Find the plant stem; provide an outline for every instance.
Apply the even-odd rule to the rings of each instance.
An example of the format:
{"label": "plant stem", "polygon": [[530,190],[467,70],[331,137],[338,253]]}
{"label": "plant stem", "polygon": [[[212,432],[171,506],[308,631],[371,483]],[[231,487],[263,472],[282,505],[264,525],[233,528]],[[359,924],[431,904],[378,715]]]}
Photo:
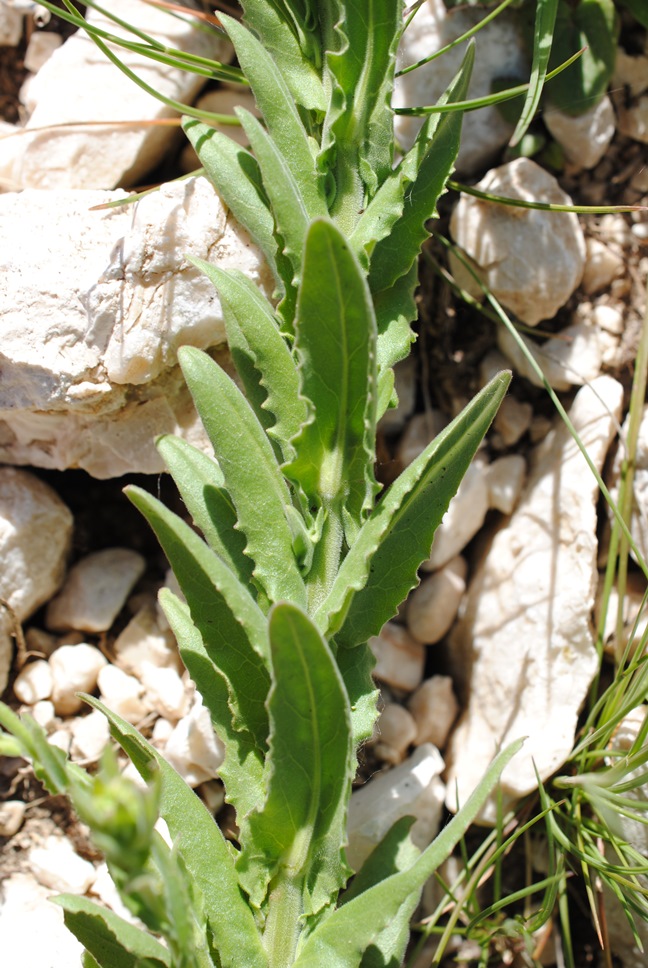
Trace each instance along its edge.
{"label": "plant stem", "polygon": [[293,964],[299,935],[302,910],[302,895],[299,877],[291,876],[284,870],[277,874],[276,885],[271,891],[269,901],[269,910],[263,940],[268,956],[269,968],[289,968]]}

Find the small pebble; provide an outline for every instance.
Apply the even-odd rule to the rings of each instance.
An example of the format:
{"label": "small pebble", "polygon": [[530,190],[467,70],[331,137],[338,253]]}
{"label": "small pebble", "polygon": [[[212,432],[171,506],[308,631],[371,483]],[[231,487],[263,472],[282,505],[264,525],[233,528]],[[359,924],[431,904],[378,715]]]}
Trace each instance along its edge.
{"label": "small pebble", "polygon": [[493,426],[501,438],[504,445],[510,447],[517,443],[529,428],[533,415],[533,407],[527,402],[521,402],[509,395],[504,398],[495,417]]}
{"label": "small pebble", "polygon": [[49,836],[42,847],[35,847],[30,851],[29,858],[31,871],[39,882],[44,886],[55,890],[80,895],[85,894],[95,878],[95,870],[93,865],[77,855],[68,839]]}
{"label": "small pebble", "polygon": [[115,663],[126,672],[141,678],[145,667],[152,665],[158,667],[169,667],[179,671],[181,667],[177,647],[170,633],[160,630],[157,613],[154,605],[149,605],[139,610],[115,640],[114,647]]}
{"label": "small pebble", "polygon": [[138,724],[151,709],[144,697],[144,688],[138,679],[125,673],[115,665],[107,665],[100,671],[97,683],[101,694],[101,698],[105,705],[133,725]]}
{"label": "small pebble", "polygon": [[27,805],[23,801],[15,800],[9,800],[0,803],[0,837],[9,838],[14,836],[20,829],[23,823]]}
{"label": "small pebble", "polygon": [[37,73],[44,64],[51,56],[57,48],[61,46],[63,39],[60,35],[50,31],[35,31],[30,37],[24,57],[24,65],[31,73]]}
{"label": "small pebble", "polygon": [[37,654],[47,659],[60,644],[56,636],[38,628],[31,627],[26,630],[25,635],[25,645],[28,652]]}
{"label": "small pebble", "polygon": [[145,570],[145,559],[135,551],[122,548],[110,548],[89,555],[77,562],[70,571],[61,592],[49,603],[46,613],[46,626],[53,631],[63,631],[73,629],[89,632],[108,631],[124,605],[132,589]]}
{"label": "small pebble", "polygon": [[598,293],[608,288],[612,281],[623,269],[623,259],[608,246],[597,239],[590,238],[586,239],[586,258],[582,286],[585,293],[591,295]]}
{"label": "small pebble", "polygon": [[92,693],[96,687],[99,673],[108,663],[100,650],[86,643],[76,645],[65,645],[56,650],[50,658],[49,663],[52,675],[52,690],[51,697],[57,714],[64,716],[77,712],[82,707],[82,700],[75,695],[80,692]]}
{"label": "small pebble", "polygon": [[369,639],[369,645],[376,659],[374,675],[377,679],[396,689],[410,692],[418,686],[422,679],[425,659],[425,646],[415,639],[404,627],[388,621],[383,627],[379,635]]}
{"label": "small pebble", "polygon": [[168,740],[165,749],[165,757],[168,761],[192,788],[216,777],[224,757],[224,747],[215,734],[208,710],[198,700],[188,714],[179,721]]}
{"label": "small pebble", "polygon": [[460,484],[441,523],[435,533],[429,560],[421,566],[423,571],[435,571],[457,556],[477,533],[483,524],[489,507],[488,492],[485,473],[487,465],[479,456],[469,467]]}
{"label": "small pebble", "polygon": [[499,458],[489,465],[486,476],[489,506],[493,509],[507,515],[511,515],[518,502],[523,486],[526,473],[526,463],[524,457],[518,454],[512,454]]}
{"label": "small pebble", "polygon": [[434,744],[438,749],[443,749],[447,741],[450,731],[459,711],[459,706],[453,690],[452,678],[448,676],[434,676],[424,681],[408,700],[408,708],[416,724],[417,730],[414,742],[417,746],[428,742]]}
{"label": "small pebble", "polygon": [[36,703],[31,710],[31,714],[37,723],[46,731],[50,731],[56,723],[56,716],[54,706],[52,702],[48,700],[43,700]]}
{"label": "small pebble", "polygon": [[467,564],[464,558],[457,556],[441,569],[428,577],[424,578],[419,586],[410,595],[407,608],[407,625],[410,632],[416,639],[427,644],[436,644],[447,634],[455,619],[466,587]]}
{"label": "small pebble", "polygon": [[401,467],[406,467],[421,454],[427,446],[443,429],[448,422],[445,416],[440,410],[433,410],[428,412],[417,414],[410,419],[398,445],[396,457]]}
{"label": "small pebble", "polygon": [[75,717],[70,724],[70,729],[72,737],[71,754],[74,759],[92,763],[97,762],[100,758],[110,738],[108,719],[98,710],[93,709],[88,715]]}
{"label": "small pebble", "polygon": [[393,703],[386,706],[381,713],[378,723],[378,741],[375,746],[375,753],[380,760],[395,765],[403,761],[408,748],[414,741],[417,734],[417,726],[411,714],[400,704]]}
{"label": "small pebble", "polygon": [[16,678],[13,687],[15,696],[22,702],[30,706],[41,700],[48,699],[51,695],[53,683],[52,674],[49,663],[43,659],[39,659],[24,666]]}
{"label": "small pebble", "polygon": [[145,688],[147,699],[154,710],[164,717],[173,721],[177,721],[188,712],[189,698],[183,682],[174,668],[161,668],[149,663],[144,666],[141,675],[141,681]]}

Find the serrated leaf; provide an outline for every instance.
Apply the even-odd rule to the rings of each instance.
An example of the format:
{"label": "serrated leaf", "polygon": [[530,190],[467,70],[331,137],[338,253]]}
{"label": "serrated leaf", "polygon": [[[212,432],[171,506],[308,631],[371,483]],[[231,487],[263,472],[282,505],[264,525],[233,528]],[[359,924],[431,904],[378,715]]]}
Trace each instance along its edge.
{"label": "serrated leaf", "polygon": [[306,417],[306,405],[300,394],[300,379],[294,359],[285,338],[281,335],[273,309],[257,288],[244,274],[237,270],[224,271],[206,262],[195,260],[218,289],[225,316],[229,348],[249,401],[254,403],[255,383],[262,395],[256,397],[255,412],[261,421],[266,418],[265,428],[269,436],[278,442],[286,461],[292,456],[293,450],[290,441],[298,432]]}
{"label": "serrated leaf", "polygon": [[396,363],[408,356],[415,336],[409,324],[417,317],[418,313],[414,296],[418,280],[418,265],[416,260],[408,273],[397,280],[393,287],[374,295],[374,306],[378,328],[377,349],[378,372],[381,380],[385,379],[384,374]]}
{"label": "serrated leaf", "polygon": [[[322,177],[317,168],[311,143],[296,106],[295,101],[274,59],[250,30],[233,18],[219,14],[219,18],[235,48],[239,63],[249,83],[273,144],[284,165],[289,170],[310,219],[327,214]],[[263,171],[264,165],[257,152],[256,146],[251,142]],[[269,195],[270,186],[264,174],[264,184]]]}
{"label": "serrated leaf", "polygon": [[167,556],[189,606],[192,619],[199,631],[208,654],[228,683],[230,704],[235,728],[248,730],[254,738],[260,751],[264,750],[268,733],[268,722],[265,704],[270,684],[270,678],[266,664],[268,651],[266,619],[247,590],[223,562],[205,544],[192,528],[147,492],[131,486],[125,493],[147,519]]}
{"label": "serrated leaf", "polygon": [[360,647],[355,649],[338,649],[336,656],[336,661],[348,694],[351,712],[352,738],[353,749],[357,749],[361,744],[369,740],[373,733],[374,726],[378,715],[377,702],[379,694],[372,677],[376,661],[370,647]]}
{"label": "serrated leaf", "polygon": [[417,569],[429,555],[433,535],[495,414],[510,382],[510,373],[501,373],[491,381],[400,476],[392,485],[362,529],[340,568],[330,593],[315,615],[316,623],[326,636],[335,634],[338,644],[349,647],[366,642],[390,618],[418,580]]}
{"label": "serrated leaf", "polygon": [[399,915],[399,911],[416,892],[419,896],[425,883],[449,855],[475,818],[497,782],[502,771],[522,746],[523,741],[519,740],[511,745],[494,759],[484,777],[462,809],[438,835],[431,845],[405,870],[384,879],[333,912],[306,940],[294,964],[295,968],[359,968],[366,950]]}
{"label": "serrated leaf", "polygon": [[326,56],[326,67],[330,74],[329,84],[333,88],[323,134],[323,160],[331,162],[338,190],[330,212],[340,227],[350,232],[364,207],[365,197],[371,198],[391,169],[393,158],[393,113],[391,105],[396,49],[399,40],[402,9],[401,0],[349,0],[341,6],[341,18],[335,26],[336,49],[328,49]]}
{"label": "serrated leaf", "polygon": [[[166,822],[175,845],[182,856],[188,872],[201,892],[205,907],[205,915],[222,968],[239,968],[243,964],[252,968],[268,968],[268,962],[253,916],[240,888],[232,854],[218,826],[203,803],[156,749],[132,726],[93,697],[84,695],[85,702],[103,713],[109,721],[112,735],[129,757],[144,780],[149,781],[156,768],[161,778],[160,814]],[[232,924],[236,924],[236,933],[232,932]]]}
{"label": "serrated leaf", "polygon": [[200,633],[192,621],[188,607],[167,589],[162,589],[159,596],[164,613],[177,640],[180,655],[206,706],[210,713],[215,732],[225,748],[225,759],[219,770],[219,775],[226,787],[226,800],[235,807],[239,820],[255,808],[261,806],[264,797],[263,776],[263,758],[252,736],[246,729],[234,729],[232,710],[230,706],[228,682],[209,656]]}
{"label": "serrated leaf", "polygon": [[296,291],[292,285],[293,267],[280,248],[275,237],[275,224],[264,189],[259,165],[253,155],[230,138],[196,119],[185,118],[182,123],[184,132],[193,146],[210,180],[238,223],[244,227],[261,250],[272,271],[279,293],[283,299],[282,317],[290,323],[293,317]]}
{"label": "serrated leaf", "polygon": [[64,923],[91,955],[100,968],[173,968],[170,953],[153,936],[130,923],[110,910],[83,897],[70,894],[62,894],[50,899],[64,910]]}
{"label": "serrated leaf", "polygon": [[246,552],[255,563],[254,578],[267,594],[270,601],[285,599],[305,605],[305,588],[293,550],[293,534],[284,509],[291,504],[290,494],[270,443],[250,406],[229,376],[205,354],[191,347],[183,347],[178,355],[186,380],[224,476],[227,488],[236,509],[239,527],[247,537]]}
{"label": "serrated leaf", "polygon": [[[369,273],[369,284],[373,294],[390,289],[400,277],[410,271],[423,243],[429,235],[424,223],[436,215],[437,202],[453,169],[459,148],[462,120],[462,112],[455,111],[445,113],[436,127],[435,133],[421,162],[414,181],[406,190],[402,214],[392,226],[388,235],[378,242],[372,252]],[[465,99],[474,60],[474,45],[470,43],[460,70],[447,92],[447,101],[452,102]]]}
{"label": "serrated leaf", "polygon": [[312,406],[312,415],[293,442],[297,457],[284,468],[284,473],[298,483],[312,507],[346,512],[358,527],[372,505],[377,488],[373,472],[377,390],[376,385],[376,324],[370,296],[363,274],[344,237],[332,223],[320,219],[311,225],[306,242],[303,279],[298,298],[295,338],[295,347],[299,358],[302,392]]}
{"label": "serrated leaf", "polygon": [[235,508],[225,488],[222,472],[214,460],[178,436],[166,435],[156,440],[156,446],[175,482],[183,500],[194,522],[200,530],[211,549],[220,557],[246,588],[252,589],[253,562],[244,554],[245,536],[234,528],[237,522]]}
{"label": "serrated leaf", "polygon": [[238,867],[241,879],[255,906],[262,905],[269,883],[280,870],[282,878],[302,893],[304,914],[315,913],[330,902],[344,884],[349,873],[343,858],[347,804],[353,775],[350,714],[345,688],[330,649],[306,614],[289,603],[279,603],[269,613],[269,630],[274,681],[268,703],[271,724],[270,747],[266,769],[267,799],[262,810],[250,815]]}
{"label": "serrated leaf", "polygon": [[536,13],[533,50],[533,59],[530,80],[521,114],[509,143],[511,147],[516,146],[522,139],[532,121],[538,107],[548,67],[552,46],[554,29],[559,0],[536,0]]}
{"label": "serrated leaf", "polygon": [[296,102],[307,110],[323,115],[326,109],[326,100],[322,84],[313,63],[306,59],[293,30],[289,19],[277,4],[269,3],[265,0],[242,0],[245,23],[254,30],[280,70]]}

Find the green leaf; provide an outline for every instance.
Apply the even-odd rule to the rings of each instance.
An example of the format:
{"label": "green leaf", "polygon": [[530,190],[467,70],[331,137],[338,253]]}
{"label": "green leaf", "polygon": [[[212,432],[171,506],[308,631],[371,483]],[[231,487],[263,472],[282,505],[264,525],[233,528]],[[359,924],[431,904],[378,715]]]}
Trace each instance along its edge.
{"label": "green leaf", "polygon": [[[375,293],[391,288],[400,277],[409,271],[429,233],[425,227],[425,221],[436,216],[437,200],[444,190],[449,176],[453,170],[460,143],[462,116],[461,111],[453,111],[444,114],[422,159],[414,182],[407,188],[402,214],[392,227],[389,235],[379,241],[372,252],[369,276],[370,289]],[[474,60],[474,45],[471,41],[459,72],[446,93],[447,102],[453,102],[465,99]]]}
{"label": "green leaf", "polygon": [[[252,32],[235,19],[220,13],[219,18],[234,45],[239,63],[249,83],[273,144],[284,165],[290,172],[310,219],[327,214],[322,177],[317,169],[314,153],[306,130],[302,122],[293,97],[274,59]],[[257,148],[250,139],[263,172],[264,163],[257,153]],[[270,198],[270,187],[264,174],[264,184]]]}
{"label": "green leaf", "polygon": [[393,113],[391,105],[396,49],[399,40],[402,11],[402,0],[347,0],[341,7],[342,18],[335,26],[336,50],[327,50],[326,67],[330,75],[329,83],[333,89],[323,133],[323,158],[332,163],[337,189],[331,213],[341,228],[351,232],[364,206],[365,195],[370,199],[391,169],[393,160]]}
{"label": "green leaf", "polygon": [[238,270],[224,271],[206,262],[195,260],[217,288],[224,310],[229,348],[249,401],[253,404],[257,415],[270,437],[278,442],[286,461],[293,455],[291,440],[298,432],[307,415],[305,402],[300,396],[300,379],[296,365],[288,345],[278,328],[278,322],[272,308],[252,282]]}
{"label": "green leaf", "polygon": [[242,0],[245,23],[255,30],[264,47],[271,55],[275,64],[279,67],[295,101],[307,110],[323,115],[326,109],[326,99],[321,81],[313,62],[305,58],[288,16],[283,12],[278,4],[270,3],[266,0]]}
{"label": "green leaf", "polygon": [[306,242],[303,281],[299,291],[295,338],[295,347],[299,358],[302,392],[312,406],[310,418],[293,442],[297,458],[284,468],[284,473],[299,484],[313,508],[345,510],[358,528],[372,506],[377,487],[373,473],[376,412],[376,325],[370,296],[363,274],[344,237],[332,223],[319,219],[310,226]]}
{"label": "green leaf", "polygon": [[364,953],[397,918],[402,907],[416,892],[419,896],[425,883],[449,855],[480,811],[506,765],[521,748],[523,741],[519,739],[495,758],[484,777],[462,809],[440,833],[429,847],[406,869],[382,880],[339,908],[307,938],[294,964],[294,968],[359,968]]}
{"label": "green leaf", "polygon": [[530,81],[521,114],[509,143],[510,147],[515,147],[522,139],[535,115],[541,96],[551,53],[554,29],[559,0],[536,0],[536,13],[533,50],[533,60]]}
{"label": "green leaf", "polygon": [[254,578],[272,601],[287,599],[299,604],[305,604],[305,588],[293,550],[293,533],[287,518],[286,507],[291,505],[290,494],[268,438],[241,392],[223,370],[205,354],[191,347],[183,347],[178,354],[185,377],[225,478],[226,485],[236,509],[239,527],[247,537],[246,552],[255,563]]}
{"label": "green leaf", "polygon": [[551,103],[568,115],[578,115],[592,108],[605,93],[614,69],[618,34],[616,11],[613,0],[581,0],[574,8],[564,2],[559,5],[555,26],[550,68],[555,67],[567,60],[574,52],[586,46],[584,54],[570,67],[557,76],[546,88],[547,96]]}
{"label": "green leaf", "polygon": [[621,0],[622,5],[626,7],[640,24],[648,29],[648,8],[645,4],[645,0]]}
{"label": "green leaf", "polygon": [[389,369],[396,363],[408,356],[415,337],[409,324],[417,317],[418,313],[414,295],[418,280],[418,265],[415,261],[406,275],[400,277],[393,286],[374,295],[374,306],[378,329],[377,350],[378,371],[382,382]]}
{"label": "green leaf", "polygon": [[[161,778],[160,814],[166,822],[175,846],[182,856],[188,872],[201,892],[205,907],[205,915],[222,968],[239,968],[243,964],[252,968],[268,968],[268,961],[253,916],[240,888],[231,852],[218,826],[202,802],[157,750],[132,726],[93,697],[84,695],[85,702],[103,713],[109,721],[112,735],[129,757],[144,780],[149,781],[156,768]],[[232,932],[232,924],[236,924],[236,933]]]}
{"label": "green leaf", "polygon": [[196,119],[184,118],[182,123],[184,131],[199,157],[210,180],[238,223],[245,228],[261,250],[273,273],[277,287],[284,300],[283,315],[288,322],[292,321],[296,292],[292,286],[293,269],[289,261],[280,249],[276,239],[274,221],[264,189],[259,165],[253,155],[230,138]]}
{"label": "green leaf", "polygon": [[429,554],[434,533],[494,416],[510,382],[510,373],[501,373],[491,381],[400,476],[392,485],[362,529],[341,566],[331,592],[316,614],[315,621],[326,636],[336,633],[336,641],[342,646],[353,646],[378,633],[384,622],[393,616],[411,588],[418,582],[417,569]]}
{"label": "green leaf", "polygon": [[248,836],[242,837],[244,848],[238,864],[241,880],[256,907],[263,903],[268,885],[277,876],[300,887],[304,914],[316,913],[336,896],[349,874],[343,855],[347,805],[353,776],[350,713],[345,688],[329,648],[307,615],[291,604],[279,603],[270,612],[269,627],[273,672],[273,683],[268,705],[271,723],[270,748],[266,768],[268,797],[262,810],[250,815]]}
{"label": "green leaf", "polygon": [[167,589],[162,589],[159,596],[161,605],[177,640],[181,657],[204,702],[210,713],[214,728],[225,749],[225,759],[219,770],[219,775],[225,784],[227,801],[235,807],[239,821],[254,809],[261,806],[265,794],[263,776],[264,760],[253,737],[247,730],[234,728],[232,710],[229,699],[229,683],[209,656],[201,635],[192,620],[188,607]]}
{"label": "green leaf", "polygon": [[83,897],[70,894],[62,894],[50,899],[64,909],[64,923],[91,955],[100,968],[173,968],[169,951],[152,936],[109,910]]}
{"label": "green leaf", "polygon": [[223,562],[205,544],[193,529],[147,492],[130,486],[126,491],[128,497],[143,514],[155,532],[167,556],[188,603],[192,619],[201,634],[207,653],[228,683],[230,704],[235,728],[247,730],[252,734],[260,751],[264,751],[268,732],[268,722],[265,702],[271,682],[266,664],[268,652],[266,619],[247,590]]}
{"label": "green leaf", "polygon": [[352,744],[355,749],[371,738],[377,715],[377,703],[379,691],[375,686],[372,675],[376,660],[369,646],[353,649],[339,649],[336,656],[337,664],[348,694],[351,712],[352,734]]}
{"label": "green leaf", "polygon": [[237,521],[235,509],[227,492],[223,486],[224,480],[221,470],[215,461],[180,437],[165,435],[157,439],[156,446],[175,482],[183,500],[194,522],[201,531],[210,547],[223,561],[245,587],[252,588],[253,561],[244,554],[245,536],[235,529]]}
{"label": "green leaf", "polygon": [[5,704],[0,701],[0,725],[18,741],[24,756],[32,761],[35,774],[53,795],[66,793],[70,787],[69,766],[65,753],[48,742],[46,733],[30,715],[19,717]]}

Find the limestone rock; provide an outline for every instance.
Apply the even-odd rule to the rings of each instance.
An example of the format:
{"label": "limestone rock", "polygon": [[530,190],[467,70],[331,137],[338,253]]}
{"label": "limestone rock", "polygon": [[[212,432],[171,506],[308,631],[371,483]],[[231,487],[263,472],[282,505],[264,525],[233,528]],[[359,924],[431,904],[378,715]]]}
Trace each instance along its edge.
{"label": "limestone rock", "polygon": [[439,749],[444,749],[451,728],[459,711],[459,705],[455,696],[451,677],[438,675],[426,680],[411,696],[408,701],[408,708],[417,726],[417,732],[414,741],[417,746],[426,743],[431,743]]}
{"label": "limestone rock", "polygon": [[[511,520],[496,534],[469,587],[464,614],[451,636],[451,651],[458,675],[467,675],[468,705],[450,741],[448,789],[454,791],[456,783],[461,803],[465,802],[497,750],[517,738],[527,736],[526,744],[503,774],[502,786],[505,797],[516,799],[536,788],[535,766],[544,780],[563,763],[572,746],[578,713],[598,664],[591,623],[596,577],[596,484],[567,429],[560,423],[535,451],[527,485]],[[601,377],[578,393],[569,413],[595,465],[601,468],[622,405],[623,387],[610,377]],[[493,820],[493,803],[483,816]],[[455,808],[454,792],[447,805]]]}
{"label": "limestone rock", "polygon": [[576,116],[568,115],[550,105],[546,107],[543,113],[543,119],[549,131],[562,148],[568,161],[580,169],[593,169],[603,157],[615,133],[615,115],[610,99],[605,95],[596,105],[585,112]]}
{"label": "limestone rock", "polygon": [[36,73],[62,44],[62,37],[56,33],[52,32],[37,31],[32,34],[28,43],[24,58],[24,64],[28,71]]}
{"label": "limestone rock", "polygon": [[0,837],[9,838],[14,836],[21,829],[25,814],[27,805],[24,801],[16,800],[7,800],[0,803]]}
{"label": "limestone rock", "polygon": [[94,865],[77,855],[70,841],[65,838],[49,836],[42,847],[34,847],[30,852],[30,868],[40,884],[53,890],[81,895],[85,893],[94,880],[95,874]]}
{"label": "limestone rock", "polygon": [[52,678],[52,687],[51,698],[57,714],[65,716],[73,714],[81,708],[83,702],[76,696],[77,692],[91,693],[95,689],[100,671],[108,664],[100,650],[86,643],[76,645],[64,645],[54,652],[49,661]]}
{"label": "limestone rock", "polygon": [[93,211],[92,207],[123,196],[122,192],[56,191],[0,195],[0,315],[3,319],[2,384],[0,391],[0,462],[56,468],[80,467],[101,479],[133,472],[157,473],[165,469],[152,441],[157,434],[177,432],[205,447],[205,440],[176,360],[178,346],[187,344],[214,351],[225,339],[221,307],[212,283],[184,258],[187,254],[226,267],[235,266],[270,291],[273,283],[258,250],[231,217],[209,183],[201,177],[167,185],[133,205],[106,211]]}
{"label": "limestone rock", "polygon": [[582,283],[583,290],[586,294],[591,295],[605,290],[618,275],[623,271],[624,265],[623,259],[619,254],[599,240],[590,237],[586,241],[586,260]]}
{"label": "limestone rock", "polygon": [[97,683],[101,694],[101,698],[107,707],[134,725],[138,724],[151,709],[144,696],[144,688],[140,681],[133,676],[129,675],[115,665],[107,665],[99,673]]}
{"label": "limestone rock", "polygon": [[130,592],[145,570],[146,562],[142,555],[128,548],[109,548],[88,555],[77,562],[70,570],[61,592],[49,603],[46,614],[46,624],[50,630],[61,631],[72,629],[88,632],[99,632],[108,630],[123,607]]}
{"label": "limestone rock", "polygon": [[[643,411],[639,428],[634,464],[634,479],[633,483],[634,499],[630,528],[631,534],[640,552],[645,559],[648,554],[648,520],[647,516],[648,506],[648,405],[645,405]],[[612,472],[611,489],[613,498],[618,498],[618,485],[624,452],[621,445],[616,453]],[[630,417],[628,416],[624,422],[622,430],[622,440],[627,440]]]}
{"label": "limestone rock", "polygon": [[407,621],[408,629],[415,638],[424,643],[431,644],[439,642],[447,633],[455,620],[466,586],[467,564],[464,558],[458,556],[449,562],[441,569],[430,576],[424,578],[419,586],[410,595],[407,606]]}
{"label": "limestone rock", "polygon": [[521,493],[526,471],[526,463],[521,454],[511,454],[495,460],[489,465],[486,476],[489,501],[489,507],[507,515],[511,514],[516,506]]}
{"label": "limestone rock", "polygon": [[50,902],[52,890],[44,887],[30,874],[14,874],[4,880],[0,889],[0,934],[5,952],[18,952],[21,968],[69,968],[80,963],[84,948],[64,924],[62,909]]}
{"label": "limestone rock", "polygon": [[376,659],[376,663],[373,673],[376,678],[396,689],[408,692],[416,688],[422,680],[425,657],[425,647],[413,637],[405,628],[393,622],[386,622],[379,635],[369,639],[369,645]]}
{"label": "limestone rock", "polygon": [[[475,271],[500,302],[521,320],[532,326],[544,319],[552,318],[580,283],[584,270],[585,242],[576,214],[516,208],[488,202],[463,194],[451,217],[451,235],[469,258]],[[530,159],[520,158],[492,170],[476,186],[479,190],[514,199],[571,205],[569,197],[563,192],[555,178]],[[452,268],[461,285],[480,297],[481,293],[464,267],[455,258]]]}
{"label": "limestone rock", "polygon": [[634,140],[640,143],[648,144],[648,94],[639,98],[637,104],[621,111],[619,117],[618,126],[621,133]]}
{"label": "limestone rock", "polygon": [[352,794],[348,814],[348,840],[347,857],[351,867],[357,871],[373,849],[396,821],[405,816],[414,816],[416,820],[410,832],[413,842],[422,849],[429,845],[436,834],[440,818],[444,794],[444,785],[439,778],[444,768],[443,760],[437,749],[430,744],[423,744],[406,761],[388,772],[373,778],[363,787]]}
{"label": "limestone rock", "polygon": [[441,523],[435,532],[430,557],[421,567],[423,571],[433,571],[443,566],[458,555],[483,525],[489,506],[489,496],[484,463],[479,456],[469,467]]}
{"label": "limestone rock", "polygon": [[164,753],[165,757],[190,786],[194,788],[204,782],[216,777],[224,757],[224,747],[214,732],[209,712],[198,697],[189,713],[180,720],[167,740]]}
{"label": "limestone rock", "polygon": [[113,646],[116,664],[126,672],[142,679],[147,665],[162,668],[171,668],[181,672],[182,667],[175,642],[169,630],[162,631],[159,626],[156,607],[143,606],[135,615],[116,639]]}
{"label": "limestone rock", "polygon": [[105,748],[110,742],[109,724],[107,718],[98,710],[92,709],[88,715],[74,717],[70,724],[70,730],[72,739],[71,746],[71,755],[76,760],[80,760],[86,763],[93,763],[99,760]]}
{"label": "limestone rock", "polygon": [[505,447],[510,447],[517,443],[530,427],[533,415],[533,409],[530,403],[518,401],[515,397],[508,394],[501,403],[493,423],[494,430]]}
{"label": "limestone rock", "polygon": [[25,665],[18,675],[13,685],[14,694],[21,702],[30,705],[34,705],[39,701],[48,699],[52,690],[52,676],[50,667],[47,661],[40,659]]}
{"label": "limestone rock", "polygon": [[[520,334],[528,351],[538,364],[552,388],[561,391],[569,390],[573,386],[581,386],[594,379],[600,374],[603,354],[603,344],[594,318],[586,319],[575,316],[574,322],[561,330],[559,336],[551,338],[540,344]],[[505,327],[499,327],[497,333],[498,345],[509,361],[515,372],[529,380],[535,387],[543,385],[516,341]]]}
{"label": "limestone rock", "polygon": [[[0,151],[0,174],[27,188],[112,188],[120,184],[135,185],[154,167],[177,136],[177,128],[163,125],[143,125],[136,122],[168,118],[175,114],[172,110],[136,85],[100,51],[85,31],[79,31],[66,41],[31,80],[25,98],[29,117],[27,129],[72,122],[100,121],[123,123],[42,131],[17,139],[20,150]],[[227,59],[228,46],[215,31],[207,32],[197,29],[183,18],[170,16],[162,10],[130,0],[113,0],[111,12],[152,35],[163,45],[178,48],[190,54]],[[184,103],[192,100],[204,82],[200,77],[117,47],[118,56],[136,75],[161,94]],[[119,25],[90,8],[87,15],[89,22],[115,35],[126,33]]]}
{"label": "limestone rock", "polygon": [[23,17],[20,12],[3,3],[0,3],[0,46],[15,47],[20,43],[23,31]]}
{"label": "limestone rock", "polygon": [[[491,94],[493,81],[502,77],[527,79],[529,67],[520,31],[508,12],[497,18],[481,30],[475,53],[475,63],[468,93],[470,99]],[[485,15],[482,11],[463,9],[447,11],[442,0],[427,0],[421,6],[406,33],[400,49],[398,68],[410,66],[452,41],[476,24]],[[463,173],[471,173],[483,168],[506,143],[514,128],[505,120],[495,106],[464,114],[461,145],[456,166]],[[460,45],[431,63],[397,79],[393,103],[394,107],[434,104],[449,85],[459,69],[466,49]],[[422,122],[421,118],[402,116],[396,118],[396,136],[406,149],[412,144]]]}
{"label": "limestone rock", "polygon": [[[10,604],[19,622],[23,622],[57,591],[62,581],[71,539],[73,521],[70,511],[50,487],[28,472],[3,466],[0,470],[0,597]],[[13,628],[12,617],[3,607],[0,611],[0,694],[6,687],[12,651],[10,635]]]}
{"label": "limestone rock", "polygon": [[375,746],[375,754],[380,760],[393,764],[398,764],[404,759],[407,749],[415,740],[417,733],[417,725],[411,714],[405,707],[395,703],[390,703],[383,709],[377,724],[378,740]]}
{"label": "limestone rock", "polygon": [[617,49],[613,75],[611,81],[611,88],[628,87],[631,96],[636,97],[648,89],[648,57],[644,55],[632,56],[626,53],[624,49],[620,47]]}

